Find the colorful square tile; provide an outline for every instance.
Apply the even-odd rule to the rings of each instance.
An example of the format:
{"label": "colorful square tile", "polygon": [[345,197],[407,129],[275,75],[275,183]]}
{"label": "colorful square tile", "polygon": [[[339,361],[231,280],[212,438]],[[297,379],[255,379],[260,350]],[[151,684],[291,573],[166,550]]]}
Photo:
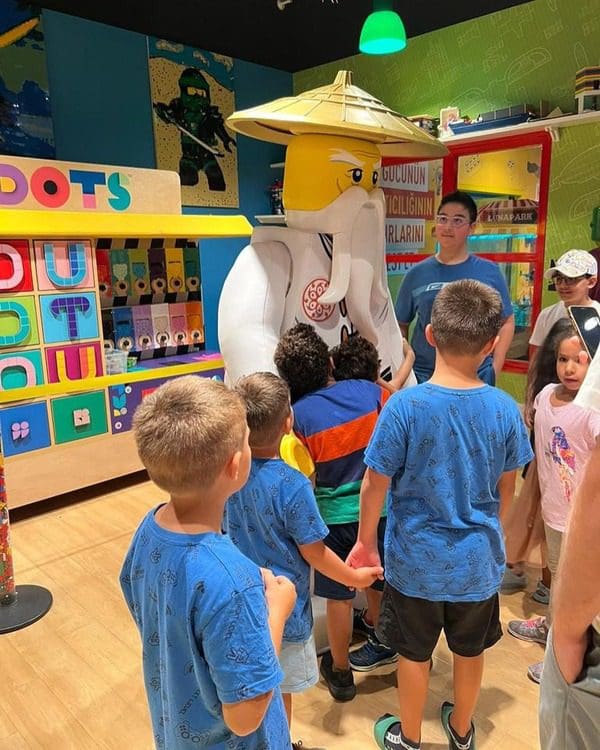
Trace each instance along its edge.
{"label": "colorful square tile", "polygon": [[40,295],[40,304],[45,343],[55,343],[99,338],[96,297],[94,293],[66,293],[54,295]]}
{"label": "colorful square tile", "polygon": [[88,342],[88,343],[57,347],[50,347],[45,350],[48,378],[48,382],[52,383],[96,377],[103,375],[103,365],[102,348],[100,342]]}
{"label": "colorful square tile", "polygon": [[0,354],[0,390],[9,390],[17,388],[31,387],[45,383],[44,381],[41,350],[25,350],[21,351],[16,351]]}
{"label": "colorful square tile", "polygon": [[51,399],[51,408],[54,426],[54,439],[57,444],[83,439],[108,432],[105,396],[105,391],[99,391],[70,396]]}
{"label": "colorful square tile", "polygon": [[25,346],[39,343],[39,335],[37,321],[35,300],[33,296],[6,296],[0,298],[0,348],[13,348],[17,346]]}
{"label": "colorful square tile", "polygon": [[22,240],[15,240],[1,239],[0,244],[0,293],[33,291],[33,283],[28,241]]}
{"label": "colorful square tile", "polygon": [[94,288],[94,281],[91,244],[87,241],[48,240],[34,242],[38,288],[43,291],[50,290]]}
{"label": "colorful square tile", "polygon": [[2,436],[3,452],[7,457],[47,447],[51,445],[46,401],[0,409],[0,425]]}

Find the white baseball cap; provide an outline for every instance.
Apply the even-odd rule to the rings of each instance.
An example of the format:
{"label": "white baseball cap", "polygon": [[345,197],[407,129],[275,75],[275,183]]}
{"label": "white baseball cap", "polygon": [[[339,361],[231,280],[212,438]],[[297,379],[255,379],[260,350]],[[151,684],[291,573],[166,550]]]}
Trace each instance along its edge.
{"label": "white baseball cap", "polygon": [[560,256],[555,265],[544,273],[545,279],[552,279],[555,273],[559,273],[566,277],[574,278],[586,275],[597,276],[598,270],[597,260],[587,251],[576,249],[572,249]]}

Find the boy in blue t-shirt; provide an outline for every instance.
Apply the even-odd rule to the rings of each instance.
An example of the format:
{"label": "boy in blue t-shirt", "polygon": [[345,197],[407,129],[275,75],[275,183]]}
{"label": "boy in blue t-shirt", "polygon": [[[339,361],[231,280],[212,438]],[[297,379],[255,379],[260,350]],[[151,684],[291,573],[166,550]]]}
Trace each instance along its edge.
{"label": "boy in blue t-shirt", "polygon": [[375,735],[379,748],[413,750],[420,747],[421,722],[427,694],[429,662],[442,628],[454,657],[454,704],[445,701],[441,708],[441,719],[451,750],[475,750],[473,718],[481,683],[485,651],[501,638],[498,593],[505,565],[503,534],[500,521],[512,500],[516,470],[533,458],[527,433],[516,404],[506,393],[482,383],[477,374],[481,362],[494,351],[503,317],[501,300],[496,291],[477,281],[463,280],[446,285],[436,298],[425,334],[436,353],[435,371],[428,382],[394,394],[384,408],[365,454],[366,471],[361,490],[359,536],[347,562],[355,566],[380,563],[375,532],[387,493],[388,518],[385,545],[385,586],[377,631],[383,640],[398,653],[399,719],[386,714],[375,723]]}
{"label": "boy in blue t-shirt", "polygon": [[481,281],[496,290],[502,298],[502,321],[498,343],[493,352],[485,357],[479,367],[479,378],[493,386],[496,376],[501,370],[514,333],[514,318],[511,301],[506,281],[497,264],[469,253],[467,243],[477,220],[477,206],[469,194],[457,191],[446,195],[442,198],[436,218],[436,238],[439,248],[437,253],[413,266],[405,276],[396,301],[395,311],[403,336],[407,338],[410,325],[415,320],[411,343],[415,354],[414,373],[419,383],[426,382],[433,373],[435,361],[435,351],[426,338],[425,329],[430,322],[433,303],[439,291],[447,284],[457,280],[470,279]]}
{"label": "boy in blue t-shirt", "polygon": [[291,579],[296,588],[297,602],[285,626],[280,657],[284,678],[281,687],[289,722],[292,710],[292,694],[306,690],[318,681],[317,657],[312,631],[313,620],[310,598],[310,566],[347,586],[359,589],[369,586],[383,574],[381,565],[353,570],[322,542],[329,532],[320,515],[311,484],[307,478],[279,458],[279,447],[282,436],[291,430],[293,421],[290,403],[290,391],[285,381],[272,373],[260,372],[243,378],[236,383],[235,388],[245,402],[252,458],[248,482],[231,496],[225,507],[224,529],[242,552],[259,565]]}
{"label": "boy in blue t-shirt", "polygon": [[149,512],[135,534],[119,577],[124,596],[141,635],[145,684],[157,750],[190,750],[201,746],[218,750],[281,750],[291,746],[279,684],[283,676],[277,658],[285,622],[297,599],[292,582],[250,562],[220,530],[225,500],[245,483],[251,461],[244,407],[238,395],[216,381],[190,376],[169,381],[144,399],[133,418],[138,453],[152,480],[170,494],[170,500]]}

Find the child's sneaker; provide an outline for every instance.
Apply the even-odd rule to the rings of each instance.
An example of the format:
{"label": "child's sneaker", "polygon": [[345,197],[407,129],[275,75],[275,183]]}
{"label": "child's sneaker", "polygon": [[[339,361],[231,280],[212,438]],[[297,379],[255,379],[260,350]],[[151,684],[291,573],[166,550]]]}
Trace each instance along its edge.
{"label": "child's sneaker", "polygon": [[350,701],[356,696],[356,690],[353,675],[351,670],[339,670],[334,667],[331,652],[326,652],[321,659],[320,669],[320,673],[328,687],[330,693],[335,700],[342,701]]}
{"label": "child's sneaker", "polygon": [[523,590],[527,587],[527,576],[523,573],[519,574],[509,567],[506,567],[501,584],[500,592],[504,594],[512,593]]}
{"label": "child's sneaker", "polygon": [[374,736],[376,743],[381,750],[420,750],[421,746],[420,743],[415,744],[409,740],[403,735],[400,722],[398,718],[386,712],[374,723]]}
{"label": "child's sneaker", "polygon": [[349,654],[349,660],[351,668],[355,671],[364,672],[369,672],[381,666],[394,663],[398,660],[398,654],[380,642],[376,635],[368,636],[366,643],[356,650]]}
{"label": "child's sneaker", "polygon": [[441,709],[441,722],[448,739],[448,746],[449,750],[476,750],[475,737],[475,728],[471,722],[471,727],[468,733],[465,737],[459,737],[452,728],[450,724],[450,717],[454,708],[454,704],[447,702],[443,702]]}
{"label": "child's sneaker", "polygon": [[537,588],[532,595],[532,599],[539,603],[548,605],[550,600],[550,588],[545,585],[540,579],[537,584]]}
{"label": "child's sneaker", "polygon": [[364,608],[360,610],[353,608],[353,633],[367,638],[375,633],[374,625],[367,622],[365,618],[367,610]]}
{"label": "child's sneaker", "polygon": [[542,674],[543,666],[543,661],[542,661],[529,666],[527,671],[527,675],[531,680],[537,684],[540,684]]}
{"label": "child's sneaker", "polygon": [[548,630],[546,623],[546,617],[540,617],[527,620],[513,620],[508,623],[507,629],[509,633],[515,637],[525,641],[538,643],[545,645],[547,640]]}

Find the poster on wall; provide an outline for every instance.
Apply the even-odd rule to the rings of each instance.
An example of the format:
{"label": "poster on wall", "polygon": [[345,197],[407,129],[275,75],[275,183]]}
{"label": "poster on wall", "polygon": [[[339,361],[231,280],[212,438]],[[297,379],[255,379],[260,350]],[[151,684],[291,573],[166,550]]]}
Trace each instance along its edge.
{"label": "poster on wall", "polygon": [[39,9],[32,4],[15,0],[4,0],[0,5],[0,154],[54,158],[55,152],[46,65],[45,44]]}
{"label": "poster on wall", "polygon": [[[441,182],[442,170],[441,161],[383,165],[381,185],[384,191],[386,203],[386,220],[385,233],[387,254],[432,252],[434,248],[433,222],[437,205],[441,194]],[[404,274],[407,270],[402,263],[388,263],[388,274]]]}
{"label": "poster on wall", "polygon": [[180,175],[183,205],[214,207],[239,207],[237,160],[236,143],[232,133],[225,127],[224,121],[235,110],[233,58],[151,37],[149,41],[149,65],[157,168],[176,171]]}

